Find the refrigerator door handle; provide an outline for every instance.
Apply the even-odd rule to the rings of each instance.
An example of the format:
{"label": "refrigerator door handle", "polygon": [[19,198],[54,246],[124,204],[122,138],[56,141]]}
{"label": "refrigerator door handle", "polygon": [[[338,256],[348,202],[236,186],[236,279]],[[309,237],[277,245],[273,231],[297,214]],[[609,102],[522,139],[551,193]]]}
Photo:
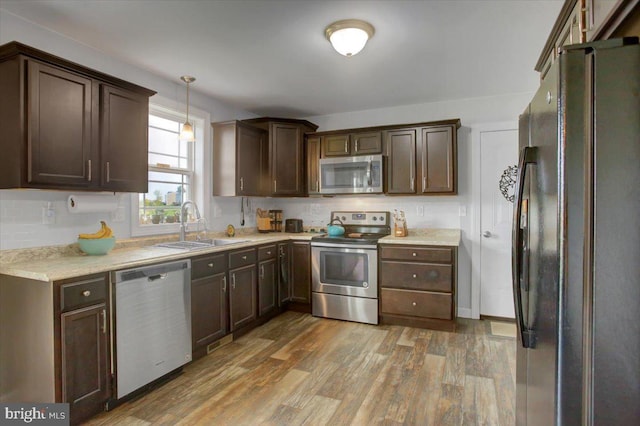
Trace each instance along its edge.
{"label": "refrigerator door handle", "polygon": [[[528,166],[532,164],[536,164],[537,152],[537,148],[533,147],[526,147],[522,149],[519,161],[518,174],[516,182],[516,187],[514,205],[515,205],[514,212],[512,235],[512,279],[516,321],[522,344],[524,348],[535,348],[535,332],[529,329],[525,322],[523,317],[522,300],[522,285],[528,290],[529,285],[528,280],[529,280],[528,265],[528,247],[525,247],[523,242],[527,241],[524,230],[521,230],[521,222],[523,199],[522,201]],[[526,263],[522,255],[527,255]],[[528,205],[526,211],[528,215]],[[525,274],[522,273],[524,269]]]}

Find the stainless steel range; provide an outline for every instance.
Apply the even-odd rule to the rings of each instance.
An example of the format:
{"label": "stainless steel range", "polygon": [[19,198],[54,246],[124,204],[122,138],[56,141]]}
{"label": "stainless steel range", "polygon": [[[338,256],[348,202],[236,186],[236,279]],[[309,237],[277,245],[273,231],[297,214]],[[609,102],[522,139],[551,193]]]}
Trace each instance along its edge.
{"label": "stainless steel range", "polygon": [[333,211],[331,215],[331,221],[340,220],[345,228],[345,234],[337,237],[323,236],[313,237],[311,241],[312,259],[312,314],[316,316],[374,324],[378,324],[378,286],[377,243],[379,239],[390,234],[390,213],[382,211],[361,212],[347,211]]}

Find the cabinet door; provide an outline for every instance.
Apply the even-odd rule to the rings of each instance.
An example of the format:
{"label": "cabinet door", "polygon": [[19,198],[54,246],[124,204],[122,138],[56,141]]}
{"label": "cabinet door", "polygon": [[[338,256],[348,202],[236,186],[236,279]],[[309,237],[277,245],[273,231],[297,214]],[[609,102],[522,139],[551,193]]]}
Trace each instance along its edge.
{"label": "cabinet door", "polygon": [[107,316],[106,312],[107,308],[105,303],[99,304],[61,314],[62,401],[70,404],[72,416],[75,422],[87,418],[92,415],[103,410],[103,405],[110,396],[110,371],[108,362],[109,346]]}
{"label": "cabinet door", "polygon": [[146,193],[148,189],[148,98],[129,91],[102,84],[100,90],[101,105],[100,120],[101,168],[102,189],[116,191]]}
{"label": "cabinet door", "polygon": [[428,128],[422,129],[422,136],[420,154],[421,193],[442,193],[455,194],[457,189],[456,186],[456,147],[454,131],[452,127],[444,127],[440,128]]}
{"label": "cabinet door", "polygon": [[257,303],[257,277],[255,264],[231,270],[229,272],[231,288],[230,293],[230,307],[231,331],[236,330],[256,319]]}
{"label": "cabinet door", "polygon": [[323,136],[321,144],[322,148],[322,157],[342,156],[346,156],[350,155],[350,139],[349,134],[339,134],[337,135],[331,135]]}
{"label": "cabinet door", "polygon": [[277,306],[278,295],[277,294],[278,287],[277,286],[277,259],[271,259],[266,261],[260,262],[259,267],[259,280],[258,291],[259,309],[258,314],[261,316],[275,309]]}
{"label": "cabinet door", "polygon": [[320,149],[320,137],[308,137],[306,144],[307,149],[306,153],[307,159],[307,191],[309,195],[315,194],[319,194],[319,184],[320,180],[319,171]]}
{"label": "cabinet door", "polygon": [[292,291],[291,300],[297,302],[306,303],[310,303],[311,277],[311,254],[310,243],[306,242],[291,242],[291,265]]}
{"label": "cabinet door", "polygon": [[238,123],[237,134],[236,162],[237,166],[236,185],[236,194],[247,196],[260,196],[265,194],[264,184],[269,181],[266,173],[268,165],[268,153],[266,149],[268,143],[267,138],[267,134],[264,130],[245,125]]}
{"label": "cabinet door", "polygon": [[394,194],[412,194],[416,192],[415,187],[416,165],[416,129],[408,129],[404,130],[385,131],[385,138],[386,150],[388,158],[387,177],[387,193]]}
{"label": "cabinet door", "polygon": [[27,62],[28,72],[28,150],[28,168],[27,183],[32,184],[49,184],[58,186],[85,187],[92,183],[92,122],[92,80],[76,74],[30,60]]}
{"label": "cabinet door", "polygon": [[278,268],[279,266],[278,275],[278,292],[279,306],[281,306],[285,303],[291,300],[290,259],[290,243],[278,243]]}
{"label": "cabinet door", "polygon": [[382,153],[382,137],[381,132],[368,132],[366,133],[359,133],[351,134],[351,151],[353,155],[363,155],[367,154],[369,155]]}
{"label": "cabinet door", "polygon": [[271,194],[277,196],[281,195],[286,196],[304,195],[304,158],[303,133],[300,126],[281,123],[272,123],[270,128],[271,172]]}
{"label": "cabinet door", "polygon": [[227,334],[227,283],[227,279],[226,272],[192,280],[191,284],[191,309],[192,331],[192,346],[194,351],[198,348],[205,346],[223,337]]}

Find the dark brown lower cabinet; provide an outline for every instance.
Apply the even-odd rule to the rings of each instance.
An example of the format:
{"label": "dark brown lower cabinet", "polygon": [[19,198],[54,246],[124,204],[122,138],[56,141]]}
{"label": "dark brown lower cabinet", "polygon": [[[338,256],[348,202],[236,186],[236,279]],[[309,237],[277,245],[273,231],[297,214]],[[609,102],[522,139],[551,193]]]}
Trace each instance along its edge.
{"label": "dark brown lower cabinet", "polygon": [[229,270],[230,290],[229,300],[230,308],[231,331],[234,331],[250,323],[257,318],[257,282],[256,263],[235,269]]}
{"label": "dark brown lower cabinet", "polygon": [[291,265],[290,269],[291,273],[291,301],[306,304],[310,304],[311,292],[311,250],[309,242],[291,241]]}
{"label": "dark brown lower cabinet", "polygon": [[228,332],[227,283],[227,256],[224,254],[208,255],[192,259],[191,304],[192,332],[192,342],[193,358],[197,359],[207,353],[207,346],[225,336]]}
{"label": "dark brown lower cabinet", "polygon": [[258,291],[259,299],[259,316],[262,316],[276,309],[278,305],[278,278],[277,259],[270,259],[259,263],[258,267],[259,271]]}
{"label": "dark brown lower cabinet", "polygon": [[291,300],[291,282],[290,275],[291,277],[290,266],[290,243],[288,242],[278,243],[278,298],[279,306],[282,306]]}
{"label": "dark brown lower cabinet", "polygon": [[61,308],[60,321],[61,400],[70,404],[71,423],[76,424],[104,410],[104,406],[111,394],[110,355],[107,288],[107,280],[105,275],[100,275],[60,285],[60,304]]}
{"label": "dark brown lower cabinet", "polygon": [[456,327],[456,313],[457,247],[396,245],[381,245],[379,250],[380,304],[380,322],[384,324],[393,324],[453,331]]}

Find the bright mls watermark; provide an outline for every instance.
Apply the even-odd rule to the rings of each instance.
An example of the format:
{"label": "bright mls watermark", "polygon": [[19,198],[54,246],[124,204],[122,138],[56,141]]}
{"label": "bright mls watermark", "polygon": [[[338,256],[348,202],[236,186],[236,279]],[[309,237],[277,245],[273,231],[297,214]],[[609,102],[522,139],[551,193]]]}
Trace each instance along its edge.
{"label": "bright mls watermark", "polygon": [[69,403],[0,403],[0,425],[15,425],[24,424],[60,426],[69,425]]}

